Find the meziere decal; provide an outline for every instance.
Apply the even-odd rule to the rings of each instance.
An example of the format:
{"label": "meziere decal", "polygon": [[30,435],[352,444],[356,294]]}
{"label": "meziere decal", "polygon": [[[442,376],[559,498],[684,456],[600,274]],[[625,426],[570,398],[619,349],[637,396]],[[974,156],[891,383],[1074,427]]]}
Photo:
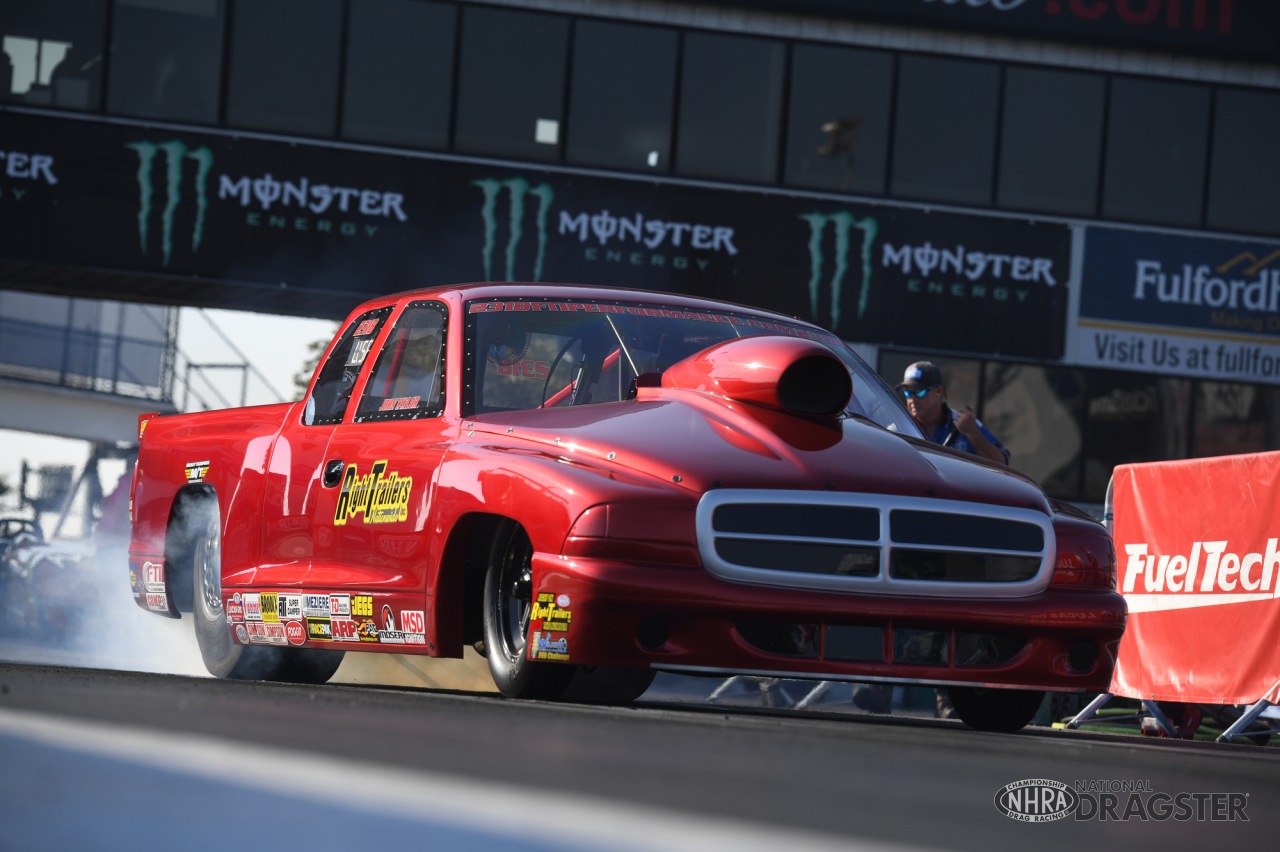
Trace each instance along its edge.
{"label": "meziere decal", "polygon": [[1128,558],[1125,568],[1122,589],[1131,612],[1179,609],[1280,598],[1280,539],[1269,538],[1264,552],[1237,553],[1228,549],[1228,541],[1195,541],[1187,553],[1149,553],[1148,543],[1132,543],[1124,545]]}
{"label": "meziere decal", "polygon": [[402,477],[395,471],[386,474],[387,460],[380,460],[373,463],[369,473],[361,476],[355,463],[349,464],[346,470],[336,508],[334,520],[335,525],[344,525],[350,519],[362,514],[365,523],[387,523],[407,520],[407,509],[412,487],[412,477]]}

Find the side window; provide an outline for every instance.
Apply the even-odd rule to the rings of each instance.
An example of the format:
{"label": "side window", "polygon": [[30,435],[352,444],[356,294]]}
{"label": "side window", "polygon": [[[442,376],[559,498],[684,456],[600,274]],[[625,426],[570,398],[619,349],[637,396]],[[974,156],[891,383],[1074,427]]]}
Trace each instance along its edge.
{"label": "side window", "polygon": [[400,316],[379,355],[363,394],[355,418],[357,422],[410,419],[439,416],[443,412],[444,354],[446,315],[444,304],[426,302],[410,304]]}
{"label": "side window", "polygon": [[303,425],[329,425],[341,422],[360,370],[384,321],[391,312],[391,307],[385,307],[361,315],[346,328],[324,362],[305,407]]}

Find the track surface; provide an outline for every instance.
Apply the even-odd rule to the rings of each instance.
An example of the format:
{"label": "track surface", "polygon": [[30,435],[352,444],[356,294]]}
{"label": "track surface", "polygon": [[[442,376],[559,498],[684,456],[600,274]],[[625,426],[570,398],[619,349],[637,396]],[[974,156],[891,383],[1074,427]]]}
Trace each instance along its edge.
{"label": "track surface", "polygon": [[[141,841],[135,848],[165,848],[177,827],[164,824],[168,814],[205,821],[204,830],[221,844],[227,831],[246,842],[335,840],[352,827],[333,805],[364,787],[378,800],[376,780],[399,779],[402,806],[431,805],[435,788],[418,784],[422,779],[454,781],[459,801],[492,808],[495,819],[464,839],[452,835],[449,818],[425,830],[374,809],[362,813],[354,840],[384,845],[404,829],[410,848],[500,848],[503,818],[518,826],[526,813],[538,823],[519,840],[527,848],[673,848],[722,839],[726,848],[825,845],[849,849],[860,845],[966,849],[1029,847],[1078,851],[1106,843],[1203,850],[1247,841],[1272,845],[1280,827],[1280,750],[1034,729],[1013,736],[976,733],[955,722],[643,701],[636,707],[618,708],[508,701],[487,693],[336,684],[315,687],[219,681],[206,678],[0,662],[0,816],[10,841],[52,839],[49,821],[101,820],[89,848],[129,848],[115,833]],[[1031,778],[1077,781],[1141,781],[1157,793],[1247,793],[1247,822],[1071,819],[1041,824],[1016,823],[996,811],[992,797],[1005,784]],[[249,779],[282,778],[291,802],[253,813],[276,793],[240,788],[224,778],[214,792],[191,772],[222,761]],[[95,773],[136,790],[159,789],[158,802],[117,793],[103,802],[98,785],[78,788],[50,775],[60,765],[91,779]],[[164,768],[168,781],[134,780],[131,755],[180,755]],[[612,820],[579,837],[568,828],[596,813]],[[80,742],[115,744],[113,756],[80,747]],[[56,720],[44,736],[31,733],[45,719]],[[192,734],[206,750],[190,750]],[[153,737],[131,738],[138,728]]]}

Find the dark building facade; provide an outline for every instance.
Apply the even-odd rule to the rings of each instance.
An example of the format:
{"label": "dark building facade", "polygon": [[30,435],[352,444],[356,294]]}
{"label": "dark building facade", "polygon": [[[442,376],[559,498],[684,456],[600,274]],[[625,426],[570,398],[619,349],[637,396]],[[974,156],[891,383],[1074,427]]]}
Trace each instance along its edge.
{"label": "dark building facade", "polygon": [[836,330],[893,381],[910,361],[928,356],[944,367],[952,400],[972,405],[1013,451],[1013,464],[1065,499],[1099,503],[1114,464],[1280,448],[1280,33],[1280,4],[1253,0],[823,0],[811,2],[430,2],[403,0],[10,0],[0,17],[0,288],[163,304],[195,304],[337,318],[366,295],[479,279],[595,282],[705,295],[778,309]]}

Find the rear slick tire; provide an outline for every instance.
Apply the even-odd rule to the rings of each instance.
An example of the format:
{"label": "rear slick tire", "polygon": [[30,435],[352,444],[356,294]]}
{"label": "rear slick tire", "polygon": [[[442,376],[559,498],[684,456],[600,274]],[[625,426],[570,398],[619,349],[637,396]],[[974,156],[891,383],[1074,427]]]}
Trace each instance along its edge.
{"label": "rear slick tire", "polygon": [[525,530],[514,522],[505,521],[496,528],[487,560],[484,587],[484,630],[488,664],[495,685],[505,698],[555,700],[563,694],[577,667],[569,664],[532,661],[527,658],[527,641],[532,601],[532,545]]}
{"label": "rear slick tire", "polygon": [[957,715],[967,726],[982,731],[1008,733],[1020,730],[1032,721],[1042,705],[1045,693],[1041,691],[969,687],[952,687],[948,690]]}
{"label": "rear slick tire", "polygon": [[235,644],[232,640],[221,597],[221,530],[216,504],[205,503],[196,511],[192,527],[195,536],[191,550],[191,567],[194,590],[192,611],[197,641],[206,669],[218,679],[263,680],[305,684],[320,684],[329,680],[341,663],[345,652]]}

